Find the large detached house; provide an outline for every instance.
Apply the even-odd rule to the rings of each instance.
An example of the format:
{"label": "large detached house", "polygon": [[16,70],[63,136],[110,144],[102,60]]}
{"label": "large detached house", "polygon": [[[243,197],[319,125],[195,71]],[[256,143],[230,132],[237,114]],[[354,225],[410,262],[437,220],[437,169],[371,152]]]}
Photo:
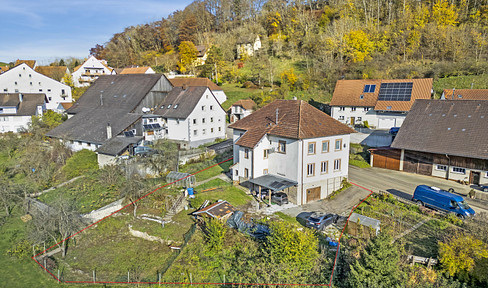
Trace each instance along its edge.
{"label": "large detached house", "polygon": [[94,56],[90,56],[84,63],[74,68],[72,75],[73,82],[75,87],[81,87],[88,86],[96,80],[99,76],[116,74],[115,73],[114,69],[108,66],[106,60],[97,60]]}
{"label": "large detached house", "polygon": [[229,126],[233,128],[234,158],[234,164],[232,168],[234,182],[250,182],[255,189],[269,189],[273,191],[283,191],[288,194],[289,201],[300,205],[324,198],[341,187],[341,181],[348,176],[348,169],[350,134],[355,131],[305,102],[300,100],[277,100]]}
{"label": "large detached house", "polygon": [[353,126],[357,124],[363,124],[366,120],[369,126],[379,129],[388,129],[392,127],[400,127],[413,104],[418,99],[431,99],[433,81],[432,77],[427,79],[405,79],[383,80],[341,80],[337,81],[332,100],[330,104],[332,117],[341,122]]}
{"label": "large detached house", "polygon": [[29,123],[31,123],[32,116],[42,116],[45,109],[47,100],[45,94],[21,93],[0,93],[0,133],[11,132],[19,132],[28,128]]}
{"label": "large detached house", "polygon": [[30,93],[39,94],[45,94],[47,98],[46,109],[53,110],[57,110],[60,104],[65,103],[71,103],[72,99],[71,88],[66,85],[44,75],[35,71],[30,65],[35,66],[35,60],[34,63],[22,63],[0,75],[0,93],[19,93],[26,94]]}
{"label": "large detached house", "polygon": [[413,106],[392,144],[392,149],[372,149],[372,162],[373,166],[450,179],[465,181],[471,184],[488,184],[488,101],[478,100],[417,100]]}

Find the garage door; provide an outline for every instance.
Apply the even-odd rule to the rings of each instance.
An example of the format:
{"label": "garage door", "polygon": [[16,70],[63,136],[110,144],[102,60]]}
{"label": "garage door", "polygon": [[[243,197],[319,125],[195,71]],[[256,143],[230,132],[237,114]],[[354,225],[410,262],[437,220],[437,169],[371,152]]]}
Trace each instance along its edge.
{"label": "garage door", "polygon": [[415,153],[410,151],[406,151],[405,154],[404,165],[403,170],[406,172],[414,173],[431,176],[432,174],[432,156],[428,154],[419,153]]}
{"label": "garage door", "polygon": [[307,203],[318,200],[320,199],[320,195],[321,187],[319,186],[320,187],[310,188],[312,189],[307,189]]}
{"label": "garage door", "polygon": [[393,170],[399,170],[400,162],[400,152],[397,150],[375,150],[377,151],[373,151],[373,167],[375,167]]}
{"label": "garage door", "polygon": [[378,121],[378,128],[381,129],[388,129],[392,127],[396,127],[395,124],[395,118],[379,118]]}

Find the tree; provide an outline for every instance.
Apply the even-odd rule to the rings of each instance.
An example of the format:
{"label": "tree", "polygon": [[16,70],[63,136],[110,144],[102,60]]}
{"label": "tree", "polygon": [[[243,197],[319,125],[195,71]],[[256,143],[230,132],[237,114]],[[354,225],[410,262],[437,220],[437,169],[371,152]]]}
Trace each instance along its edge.
{"label": "tree", "polygon": [[440,261],[444,269],[451,277],[463,272],[471,272],[475,266],[475,262],[483,258],[488,258],[488,245],[484,243],[480,240],[470,235],[464,235],[458,232],[444,243],[439,241],[439,249]]}
{"label": "tree", "polygon": [[400,254],[397,246],[392,242],[392,238],[387,233],[383,232],[370,241],[362,252],[360,258],[350,265],[350,273],[348,278],[349,286],[352,287],[399,287],[402,279],[400,267]]}
{"label": "tree", "polygon": [[353,30],[344,36],[344,50],[345,54],[349,59],[350,61],[355,62],[362,62],[370,58],[370,56],[374,49],[374,42],[370,41],[367,33],[362,30]]}
{"label": "tree", "polygon": [[6,216],[10,216],[12,210],[17,204],[22,202],[24,195],[24,191],[20,186],[15,184],[1,176],[0,181],[0,204],[4,207]]}
{"label": "tree", "polygon": [[198,51],[193,43],[194,42],[186,41],[182,41],[178,48],[179,52],[180,60],[178,64],[180,71],[183,73],[194,67],[194,61],[197,59]]}
{"label": "tree", "polygon": [[144,184],[143,180],[138,174],[130,176],[125,182],[120,191],[121,197],[125,197],[126,201],[127,201],[133,205],[133,215],[135,219],[137,216],[138,200],[144,193],[146,188]]}

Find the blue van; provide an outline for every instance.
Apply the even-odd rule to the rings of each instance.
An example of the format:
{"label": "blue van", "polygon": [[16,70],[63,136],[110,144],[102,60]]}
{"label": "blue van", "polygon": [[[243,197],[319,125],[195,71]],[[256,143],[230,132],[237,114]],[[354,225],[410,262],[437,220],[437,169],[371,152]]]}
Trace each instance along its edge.
{"label": "blue van", "polygon": [[462,218],[476,215],[475,214],[475,211],[466,203],[462,197],[448,192],[439,188],[435,187],[430,187],[426,185],[420,185],[416,187],[412,200],[423,206],[426,206],[435,209],[444,211],[449,213],[453,213]]}

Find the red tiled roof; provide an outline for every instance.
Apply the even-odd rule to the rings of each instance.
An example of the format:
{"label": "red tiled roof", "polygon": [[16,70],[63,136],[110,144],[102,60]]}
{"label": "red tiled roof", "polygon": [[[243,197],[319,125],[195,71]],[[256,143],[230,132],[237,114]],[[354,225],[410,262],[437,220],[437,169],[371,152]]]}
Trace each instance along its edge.
{"label": "red tiled roof", "polygon": [[30,68],[34,69],[35,63],[36,65],[36,60],[22,60],[18,59],[17,61],[16,59],[14,66],[17,66],[23,63],[24,63],[30,67]]}
{"label": "red tiled roof", "polygon": [[168,79],[174,87],[182,87],[185,85],[190,87],[193,86],[204,86],[208,87],[211,91],[222,91],[223,89],[207,78],[174,78],[172,79]]}
{"label": "red tiled roof", "polygon": [[73,103],[69,102],[71,103],[61,103],[62,107],[66,110],[72,107],[73,105]]}
{"label": "red tiled roof", "polygon": [[240,106],[244,108],[246,110],[252,110],[256,105],[256,103],[251,99],[241,99],[232,104],[232,106]]}
{"label": "red tiled roof", "polygon": [[129,68],[125,68],[118,74],[145,74],[150,67],[146,66],[147,67],[137,67]]}
{"label": "red tiled roof", "polygon": [[[416,99],[431,99],[433,79],[431,78],[427,78],[425,79],[409,79],[371,80],[367,79],[359,80],[341,80],[337,81],[332,100],[330,104],[332,106],[345,106],[374,107],[375,110],[390,111],[409,111]],[[379,90],[382,83],[407,83],[412,81],[413,85],[412,92],[410,101],[378,101]],[[364,93],[364,85],[376,85],[376,90],[372,93]],[[360,95],[363,95],[363,99],[361,99]]]}
{"label": "red tiled roof", "polygon": [[[258,110],[252,114],[228,126],[234,129],[244,130],[247,132],[235,143],[238,145],[253,148],[265,134],[280,136],[293,139],[305,139],[355,133],[354,130],[336,120],[302,100],[277,100]],[[276,123],[276,112],[278,109],[278,123]]]}
{"label": "red tiled roof", "polygon": [[488,100],[488,89],[455,89],[454,94],[454,98],[452,97],[453,91],[452,89],[444,89],[443,94],[447,101],[448,100]]}

